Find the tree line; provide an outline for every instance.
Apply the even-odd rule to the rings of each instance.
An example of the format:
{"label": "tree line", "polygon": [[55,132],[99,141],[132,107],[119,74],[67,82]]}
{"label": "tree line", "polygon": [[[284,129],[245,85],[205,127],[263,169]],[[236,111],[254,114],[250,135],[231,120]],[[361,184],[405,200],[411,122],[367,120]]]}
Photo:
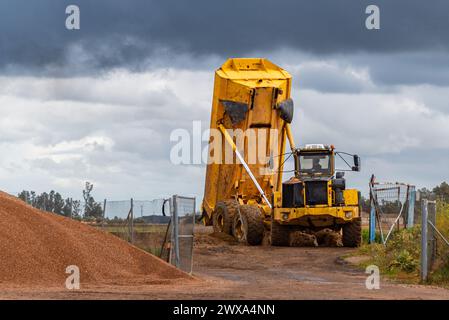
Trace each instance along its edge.
{"label": "tree line", "polygon": [[71,198],[64,198],[60,193],[53,190],[39,194],[34,191],[30,191],[24,190],[18,194],[18,197],[25,202],[34,207],[41,210],[77,219],[85,218],[86,219],[95,218],[95,219],[103,217],[103,209],[101,203],[96,202],[94,198],[91,194],[94,186],[91,182],[86,182],[85,187],[82,193],[84,201],[83,203],[79,200],[74,200]]}

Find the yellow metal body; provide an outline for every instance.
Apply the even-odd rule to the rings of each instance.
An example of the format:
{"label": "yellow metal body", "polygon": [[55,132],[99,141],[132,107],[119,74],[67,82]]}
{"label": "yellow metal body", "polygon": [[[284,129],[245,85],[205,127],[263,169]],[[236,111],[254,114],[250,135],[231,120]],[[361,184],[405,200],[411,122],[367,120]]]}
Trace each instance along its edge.
{"label": "yellow metal body", "polygon": [[345,203],[343,206],[332,206],[333,198],[332,189],[329,182],[328,187],[329,193],[327,205],[306,206],[301,208],[282,208],[282,196],[281,192],[274,192],[274,200],[273,219],[282,224],[300,225],[306,227],[325,227],[338,224],[344,224],[351,221],[355,218],[360,217],[359,197],[358,190],[352,189],[343,190]]}
{"label": "yellow metal body", "polygon": [[[204,197],[202,205],[204,224],[212,224],[212,215],[218,201],[237,199],[240,204],[249,204],[258,205],[265,217],[265,223],[269,224],[272,217],[281,224],[289,224],[322,227],[338,224],[344,224],[360,216],[358,190],[344,190],[344,206],[333,206],[335,196],[332,190],[331,181],[328,182],[328,205],[306,206],[302,208],[282,208],[282,173],[283,167],[277,167],[283,162],[287,138],[291,149],[295,149],[294,141],[289,124],[280,118],[279,113],[275,106],[279,103],[290,98],[291,84],[291,77],[289,73],[265,59],[248,58],[228,59],[215,73],[214,91],[210,124],[210,128],[218,130],[229,129],[253,130],[270,129],[276,129],[278,142],[276,146],[270,137],[266,136],[266,156],[273,156],[277,164],[270,174],[260,173],[267,168],[267,164],[258,162],[248,164],[259,185],[273,205],[273,210],[262,201],[260,193],[244,169],[242,165],[230,164],[225,164],[226,149],[235,150],[235,144],[225,135],[221,144],[221,150],[209,150],[209,160],[215,158],[215,152],[220,152],[221,163],[207,162]],[[226,110],[223,101],[231,101],[247,105],[248,109],[243,120],[237,124],[233,122]],[[248,151],[255,147],[245,140],[243,156],[248,162]],[[334,169],[334,155],[332,151],[332,172]],[[215,138],[211,134],[210,143]]]}
{"label": "yellow metal body", "polygon": [[[266,59],[252,58],[228,59],[215,73],[214,92],[211,116],[210,129],[217,129],[221,125],[227,129],[241,129],[244,133],[247,129],[251,129],[258,134],[266,134],[266,157],[272,156],[279,163],[283,162],[286,142],[286,122],[279,117],[279,113],[275,106],[280,102],[290,98],[291,82],[291,75]],[[212,213],[218,201],[233,199],[236,195],[241,203],[251,203],[263,205],[260,193],[242,166],[234,164],[226,164],[227,142],[223,139],[222,150],[209,150],[209,160],[214,158],[214,152],[221,152],[222,163],[207,163],[204,198],[202,206],[206,223],[209,224]],[[248,150],[256,148],[245,138],[243,155],[257,181],[269,199],[271,199],[272,193],[280,188],[282,184],[282,174],[275,170],[267,175],[267,163],[262,161],[248,161]],[[244,120],[236,124],[232,122],[230,117],[225,110],[224,101],[231,101],[245,104],[249,107]],[[274,144],[274,140],[269,133],[270,129],[277,130],[277,144]]]}

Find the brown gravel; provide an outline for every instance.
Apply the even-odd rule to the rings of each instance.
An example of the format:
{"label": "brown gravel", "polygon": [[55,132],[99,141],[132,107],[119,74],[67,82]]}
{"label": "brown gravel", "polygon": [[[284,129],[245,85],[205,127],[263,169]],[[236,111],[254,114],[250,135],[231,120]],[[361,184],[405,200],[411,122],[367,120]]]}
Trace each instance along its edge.
{"label": "brown gravel", "polygon": [[317,241],[320,246],[333,247],[341,247],[343,246],[341,234],[330,229],[326,228],[315,233],[315,235],[317,239]]}
{"label": "brown gravel", "polygon": [[13,288],[0,291],[0,299],[150,299],[187,299],[191,300],[212,299],[261,299],[265,300],[290,299],[449,299],[449,290],[430,286],[400,284],[381,277],[381,290],[368,290],[365,285],[367,275],[364,270],[359,270],[340,258],[354,253],[358,250],[353,248],[321,247],[289,247],[249,246],[227,241],[214,235],[212,227],[195,225],[194,275],[202,281],[181,281],[172,285],[161,285],[148,284],[123,286],[102,284],[73,291],[63,289],[35,288]]}
{"label": "brown gravel", "polygon": [[300,231],[295,231],[290,234],[290,240],[289,245],[292,247],[303,247],[301,246],[310,247],[316,247],[318,246],[317,239],[315,235]]}
{"label": "brown gravel", "polygon": [[114,236],[81,223],[64,217],[35,209],[16,198],[0,191],[0,288],[13,287],[32,287],[36,286],[64,288],[66,279],[69,275],[65,273],[66,267],[70,265],[77,265],[80,270],[81,286],[101,284],[125,285],[142,284],[156,285],[188,282],[195,281],[192,277],[157,258],[137,248]]}

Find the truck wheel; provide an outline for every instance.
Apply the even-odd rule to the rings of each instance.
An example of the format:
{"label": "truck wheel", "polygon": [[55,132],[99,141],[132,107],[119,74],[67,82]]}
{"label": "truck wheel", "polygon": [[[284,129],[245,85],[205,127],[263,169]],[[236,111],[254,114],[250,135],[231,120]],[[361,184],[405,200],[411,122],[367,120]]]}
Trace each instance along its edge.
{"label": "truck wheel", "polygon": [[347,247],[357,247],[361,245],[361,220],[360,218],[356,218],[351,222],[346,224],[342,226],[343,231],[342,240],[344,246]]}
{"label": "truck wheel", "polygon": [[289,246],[289,242],[290,230],[289,226],[284,226],[273,220],[272,219],[271,226],[270,237],[271,245],[274,246]]}
{"label": "truck wheel", "polygon": [[264,232],[264,225],[262,216],[258,207],[250,205],[241,205],[240,208],[240,214],[236,213],[234,217],[233,228],[232,228],[234,237],[240,242],[245,242],[250,245],[258,245],[262,243]]}
{"label": "truck wheel", "polygon": [[218,202],[213,213],[213,227],[215,232],[220,232],[228,234],[231,234],[233,221],[234,216],[237,209],[238,203],[234,200],[227,200]]}

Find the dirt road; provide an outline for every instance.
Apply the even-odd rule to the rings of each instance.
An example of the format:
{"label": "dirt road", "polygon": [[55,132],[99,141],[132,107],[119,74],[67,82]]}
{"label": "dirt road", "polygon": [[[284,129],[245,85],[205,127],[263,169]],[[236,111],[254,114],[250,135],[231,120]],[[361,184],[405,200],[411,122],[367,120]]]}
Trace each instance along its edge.
{"label": "dirt road", "polygon": [[237,244],[222,238],[210,235],[210,228],[199,228],[196,239],[194,273],[198,280],[187,284],[170,286],[160,285],[135,285],[127,287],[115,285],[82,287],[80,291],[68,291],[62,288],[41,288],[37,289],[17,288],[2,290],[0,298],[81,299],[449,299],[449,290],[435,287],[397,284],[382,279],[380,290],[368,290],[365,286],[366,274],[340,262],[340,256],[350,253],[352,249],[342,248],[282,248],[265,246],[249,247]]}

